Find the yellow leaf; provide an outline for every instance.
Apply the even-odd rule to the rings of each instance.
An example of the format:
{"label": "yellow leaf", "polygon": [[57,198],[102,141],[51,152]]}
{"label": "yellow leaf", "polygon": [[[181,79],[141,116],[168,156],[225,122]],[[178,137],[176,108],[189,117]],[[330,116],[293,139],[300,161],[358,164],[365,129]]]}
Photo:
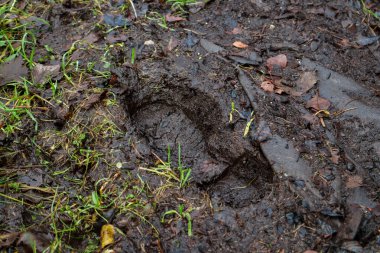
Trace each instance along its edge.
{"label": "yellow leaf", "polygon": [[103,225],[101,229],[101,248],[103,248],[113,243],[114,243],[115,230],[113,225],[109,224],[105,224],[107,225]]}

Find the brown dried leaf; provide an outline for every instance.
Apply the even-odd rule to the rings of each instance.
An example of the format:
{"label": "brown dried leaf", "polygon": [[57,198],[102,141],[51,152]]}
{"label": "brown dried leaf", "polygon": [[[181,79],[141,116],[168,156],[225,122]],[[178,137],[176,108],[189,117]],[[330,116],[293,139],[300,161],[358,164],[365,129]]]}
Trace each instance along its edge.
{"label": "brown dried leaf", "polygon": [[349,176],[347,181],[346,183],[346,187],[350,189],[355,188],[362,186],[363,182],[363,181],[362,177],[361,177],[357,175],[353,176]]}
{"label": "brown dried leaf", "polygon": [[274,65],[278,65],[282,68],[285,68],[287,65],[287,56],[283,54],[281,54],[276,56],[268,58],[266,64],[267,68],[268,66],[269,71],[272,71],[274,66]]}
{"label": "brown dried leaf", "polygon": [[176,38],[172,37],[171,37],[168,44],[167,49],[169,51],[171,51],[176,48],[179,44],[179,42]]}
{"label": "brown dried leaf", "polygon": [[295,92],[291,92],[291,95],[298,96],[299,96],[305,93],[311,89],[316,84],[318,80],[315,71],[310,71],[306,72],[303,72],[301,76],[297,81],[296,83],[296,87]]}
{"label": "brown dried leaf", "polygon": [[166,14],[165,18],[167,22],[174,22],[185,21],[186,19],[182,17],[172,15],[168,13],[169,14]]}
{"label": "brown dried leaf", "polygon": [[232,29],[234,30],[231,31],[231,34],[237,35],[235,34],[241,34],[242,33],[242,29],[240,27],[236,27]]}
{"label": "brown dried leaf", "polygon": [[274,90],[274,84],[272,82],[268,81],[263,81],[260,86],[261,86],[261,88],[265,91],[269,92],[273,92]]}
{"label": "brown dried leaf", "polygon": [[248,45],[240,41],[235,41],[233,44],[234,47],[238,48],[243,49],[248,47]]}
{"label": "brown dried leaf", "polygon": [[41,65],[43,64],[36,63],[36,64],[32,72],[32,78],[35,83],[40,84],[44,84],[48,82],[50,78],[53,78],[59,75],[60,71],[60,66],[59,64],[53,65]]}
{"label": "brown dried leaf", "polygon": [[334,164],[338,164],[339,162],[339,160],[340,156],[334,153],[332,153],[331,156],[331,160]]}
{"label": "brown dried leaf", "polygon": [[328,110],[331,104],[328,100],[318,96],[317,94],[316,96],[315,96],[307,102],[306,107],[307,108],[311,108],[317,111],[324,110]]}
{"label": "brown dried leaf", "polygon": [[350,41],[346,38],[342,39],[342,40],[338,42],[342,47],[349,47],[350,45]]}
{"label": "brown dried leaf", "polygon": [[126,41],[128,38],[129,37],[125,34],[121,33],[120,34],[114,33],[109,33],[105,38],[107,41],[108,42],[113,44],[114,43]]}
{"label": "brown dried leaf", "polygon": [[0,64],[0,86],[13,81],[19,81],[23,79],[21,78],[27,78],[28,73],[28,69],[24,64],[24,62],[21,56],[18,57],[8,62]]}
{"label": "brown dried leaf", "polygon": [[280,88],[277,88],[273,91],[277,94],[281,94],[280,95],[285,92],[284,91],[284,90]]}
{"label": "brown dried leaf", "polygon": [[90,33],[81,40],[85,43],[92,44],[98,41],[99,39],[98,35],[94,33]]}
{"label": "brown dried leaf", "polygon": [[87,99],[86,98],[80,106],[86,110],[90,109],[90,108],[98,102],[102,100],[105,96],[107,92],[108,91],[104,91],[101,93],[91,94]]}
{"label": "brown dried leaf", "polygon": [[339,162],[339,158],[340,158],[339,154],[339,150],[337,149],[332,149],[330,150],[331,156],[331,160],[334,164],[338,164]]}

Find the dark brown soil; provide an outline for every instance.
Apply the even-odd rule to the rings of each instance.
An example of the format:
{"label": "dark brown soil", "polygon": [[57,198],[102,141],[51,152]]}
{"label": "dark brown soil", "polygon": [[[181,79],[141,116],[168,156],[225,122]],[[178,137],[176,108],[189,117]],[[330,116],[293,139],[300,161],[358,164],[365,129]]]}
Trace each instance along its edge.
{"label": "dark brown soil", "polygon": [[[130,24],[125,30],[117,29],[107,34],[94,24],[102,21],[92,15],[87,6],[79,4],[67,5],[55,4],[42,15],[54,25],[39,34],[40,45],[49,44],[57,54],[66,52],[75,40],[86,38],[97,47],[86,50],[84,44],[71,56],[83,63],[97,61],[96,68],[102,70],[100,47],[123,42],[123,47],[110,47],[111,77],[87,79],[73,88],[61,75],[60,83],[68,90],[62,104],[54,105],[48,113],[38,116],[42,121],[39,135],[30,130],[1,139],[4,154],[17,150],[16,154],[0,156],[2,171],[11,172],[18,182],[37,187],[47,186],[64,190],[69,198],[99,189],[99,180],[118,175],[112,183],[121,193],[126,182],[132,185],[125,191],[137,195],[136,182],[144,181],[146,191],[141,194],[145,207],[137,211],[145,217],[145,221],[130,213],[118,212],[123,208],[116,206],[103,211],[108,221],[123,232],[111,247],[116,252],[306,252],[380,252],[380,120],[380,40],[363,46],[359,38],[376,36],[380,33],[380,20],[364,15],[357,1],[308,1],[214,0],[188,16],[186,21],[167,23],[171,29],[164,29],[141,14],[137,19],[127,16]],[[46,241],[52,241],[54,234],[41,216],[0,196],[0,230],[7,232],[31,231],[48,235]],[[161,192],[162,179],[143,169],[157,165],[157,157],[165,161],[170,145],[172,166],[179,167],[179,158],[182,165],[192,169],[190,185],[182,189],[170,188]],[[97,165],[81,166],[65,156],[65,140],[75,125],[87,126],[88,132],[81,145],[92,150],[101,150],[104,160]],[[319,83],[300,96],[265,92],[260,87],[262,81],[280,79],[283,85],[292,88],[306,70],[315,73]],[[79,237],[84,233],[99,235],[100,226],[106,221],[100,220],[88,231],[78,231],[63,240],[78,252],[83,252],[90,242]],[[193,237],[188,236],[187,220],[172,217],[171,223],[159,222],[164,212],[177,209],[180,204],[191,209]],[[331,101],[330,117],[320,118],[304,105],[316,94]],[[124,134],[102,137],[92,134],[104,112]],[[141,1],[135,5],[139,14],[146,9],[166,13],[170,9],[161,1]],[[266,66],[266,59],[284,53],[288,61],[287,67],[269,72]],[[26,197],[20,192],[13,197],[21,197],[31,204],[38,204],[39,193]],[[252,111],[255,116],[249,134],[243,136]],[[114,97],[119,104],[108,108],[103,101]],[[245,50],[231,46],[237,40],[249,45]],[[123,161],[123,168],[107,167],[110,162]],[[49,139],[45,133],[60,132],[59,137]],[[56,177],[53,172],[66,170],[68,174]],[[8,247],[11,253],[18,246],[16,241]],[[136,49],[136,57],[131,64],[132,47]],[[230,121],[232,102],[237,109]],[[84,187],[75,183],[76,179],[85,180]],[[41,166],[42,157],[50,166]],[[113,1],[109,2],[109,11],[113,10]],[[32,139],[40,149],[30,144]],[[179,45],[171,49],[173,41]],[[50,207],[40,212],[48,213]]]}

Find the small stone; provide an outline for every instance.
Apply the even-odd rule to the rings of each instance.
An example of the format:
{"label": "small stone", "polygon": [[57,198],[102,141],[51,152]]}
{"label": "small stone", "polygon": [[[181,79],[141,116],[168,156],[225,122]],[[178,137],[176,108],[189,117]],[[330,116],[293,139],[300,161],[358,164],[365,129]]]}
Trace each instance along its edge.
{"label": "small stone", "polygon": [[304,180],[295,180],[294,183],[297,188],[304,188],[305,187],[305,183]]}
{"label": "small stone", "polygon": [[287,222],[291,225],[295,224],[294,223],[294,213],[287,213],[286,216]]}
{"label": "small stone", "polygon": [[231,93],[231,97],[233,98],[237,98],[237,95],[236,90],[232,90]]}
{"label": "small stone", "polygon": [[355,169],[355,165],[353,163],[349,163],[348,161],[347,166],[348,167],[346,167],[348,171],[353,172]]}
{"label": "small stone", "polygon": [[380,142],[376,142],[373,144],[373,148],[374,150],[376,155],[380,158]]}
{"label": "small stone", "polygon": [[363,252],[363,248],[362,247],[359,243],[360,242],[354,241],[347,241],[343,243],[341,247],[343,249],[353,253],[361,253]]}
{"label": "small stone", "polygon": [[336,233],[336,230],[331,227],[330,225],[323,221],[318,219],[318,221],[317,221],[320,227],[318,230],[318,233],[322,235],[322,236],[326,238],[331,236]]}
{"label": "small stone", "polygon": [[343,217],[343,215],[338,211],[333,210],[329,208],[326,208],[322,210],[321,213],[326,216],[333,217]]}
{"label": "small stone", "polygon": [[285,216],[287,220],[288,224],[292,225],[295,224],[299,223],[300,221],[300,217],[297,213],[291,212],[290,212],[285,215]]}
{"label": "small stone", "polygon": [[268,125],[265,121],[261,120],[258,125],[257,129],[254,131],[253,132],[252,136],[254,140],[256,140],[260,142],[264,142],[272,137],[271,131]]}
{"label": "small stone", "polygon": [[280,102],[285,104],[288,103],[289,103],[289,98],[286,96],[281,96],[280,98]]}
{"label": "small stone", "polygon": [[281,226],[277,226],[277,234],[278,234],[280,235],[284,233],[284,228]]}
{"label": "small stone", "polygon": [[319,46],[320,43],[316,41],[313,41],[310,46],[311,51],[313,51],[313,52],[317,50]]}
{"label": "small stone", "polygon": [[273,213],[273,212],[272,208],[267,208],[266,211],[266,216],[271,217]]}
{"label": "small stone", "polygon": [[307,230],[303,227],[302,226],[299,230],[299,233],[301,237],[305,237],[307,234]]}
{"label": "small stone", "polygon": [[302,200],[302,206],[307,209],[310,209],[310,203],[309,205],[308,201],[304,200]]}

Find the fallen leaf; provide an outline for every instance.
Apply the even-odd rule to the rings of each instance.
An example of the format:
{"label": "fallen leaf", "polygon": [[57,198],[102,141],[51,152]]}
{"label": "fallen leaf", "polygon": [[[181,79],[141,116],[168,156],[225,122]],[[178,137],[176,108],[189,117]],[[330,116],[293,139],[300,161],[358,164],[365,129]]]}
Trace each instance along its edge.
{"label": "fallen leaf", "polygon": [[339,150],[338,149],[334,149],[332,147],[330,151],[331,155],[331,160],[334,164],[338,164],[339,162],[339,158],[340,158],[339,154]]}
{"label": "fallen leaf", "polygon": [[212,42],[205,39],[201,39],[200,42],[201,46],[209,53],[217,53],[225,50],[225,49],[217,45]]}
{"label": "fallen leaf", "polygon": [[144,46],[154,46],[155,44],[156,43],[152,40],[148,40],[144,42]]}
{"label": "fallen leaf", "polygon": [[331,104],[328,100],[318,96],[319,95],[316,95],[306,103],[306,108],[311,108],[317,111],[324,110],[328,110]]}
{"label": "fallen leaf", "polygon": [[281,68],[285,68],[287,65],[287,56],[283,54],[281,54],[276,56],[268,58],[266,64],[267,68],[268,66],[269,71],[272,71],[274,67],[274,65],[277,65],[281,67]]}
{"label": "fallen leaf", "polygon": [[273,92],[274,90],[274,84],[272,82],[268,81],[265,81],[260,84],[262,85],[260,85],[263,90],[269,92]]}
{"label": "fallen leaf", "polygon": [[346,183],[346,187],[350,189],[356,188],[362,186],[363,182],[363,181],[362,177],[361,177],[357,175],[353,176],[349,176],[347,181]]}
{"label": "fallen leaf", "polygon": [[243,49],[248,47],[248,45],[240,41],[235,41],[233,44],[234,47],[238,48]]}
{"label": "fallen leaf", "polygon": [[102,100],[105,98],[107,91],[103,91],[102,93],[98,93],[92,94],[84,100],[82,104],[81,103],[81,107],[85,109],[86,110],[90,109],[93,105]]}
{"label": "fallen leaf", "polygon": [[343,47],[347,47],[350,46],[350,41],[348,39],[345,38],[343,39],[338,43]]}
{"label": "fallen leaf", "polygon": [[315,71],[309,71],[307,72],[303,72],[301,76],[297,81],[296,83],[296,87],[293,92],[292,90],[291,93],[290,91],[291,95],[298,96],[302,95],[314,87],[318,80]]}
{"label": "fallen leaf", "polygon": [[32,77],[33,81],[37,84],[44,84],[48,82],[50,78],[53,78],[59,75],[60,71],[60,66],[59,64],[53,65],[44,65],[37,63],[36,64],[32,72]]}
{"label": "fallen leaf", "polygon": [[24,64],[24,62],[21,56],[18,57],[8,62],[0,64],[0,86],[4,85],[7,83],[14,81],[19,81],[23,79],[21,78],[27,78],[28,73],[28,69]]}
{"label": "fallen leaf", "polygon": [[182,17],[172,15],[168,13],[168,14],[165,15],[165,18],[167,22],[174,22],[185,21],[186,19]]}
{"label": "fallen leaf", "polygon": [[104,38],[108,41],[106,42],[113,43],[122,42],[127,40],[128,38],[129,37],[125,34],[121,33],[110,33]]}
{"label": "fallen leaf", "polygon": [[242,29],[240,27],[236,27],[232,29],[234,30],[231,31],[231,34],[236,35],[237,34],[241,34],[242,33]]}
{"label": "fallen leaf", "polygon": [[280,88],[277,88],[273,91],[277,94],[281,94],[280,95],[285,92],[284,91],[284,90]]}
{"label": "fallen leaf", "polygon": [[176,38],[172,37],[171,37],[168,44],[167,49],[169,51],[171,51],[176,48],[179,44],[179,42]]}
{"label": "fallen leaf", "polygon": [[102,249],[107,246],[113,243],[114,243],[115,230],[113,225],[111,224],[105,224],[107,225],[103,225],[101,229],[101,247]]}
{"label": "fallen leaf", "polygon": [[83,42],[88,44],[92,44],[98,41],[99,39],[98,35],[94,33],[91,33],[89,34],[82,39]]}

